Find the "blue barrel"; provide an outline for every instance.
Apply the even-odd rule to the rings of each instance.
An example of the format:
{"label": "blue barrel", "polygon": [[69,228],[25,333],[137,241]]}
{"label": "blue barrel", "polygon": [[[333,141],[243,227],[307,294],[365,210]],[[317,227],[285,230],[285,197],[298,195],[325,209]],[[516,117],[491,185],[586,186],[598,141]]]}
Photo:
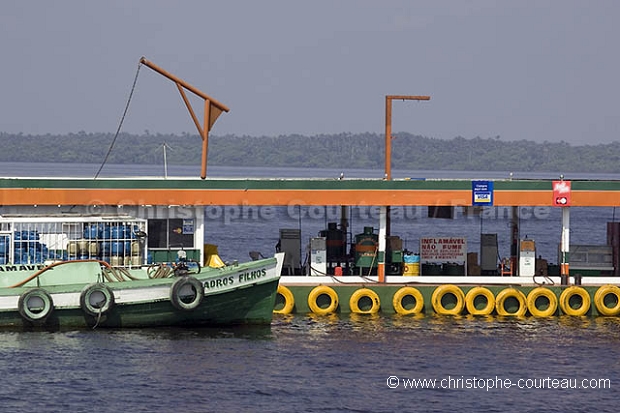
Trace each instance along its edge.
{"label": "blue barrel", "polygon": [[127,225],[122,225],[124,233],[124,238],[127,239],[135,238],[135,235],[132,226],[127,224]]}
{"label": "blue barrel", "polygon": [[114,239],[124,239],[125,237],[125,226],[123,225],[117,225],[119,226],[115,226],[111,227],[111,238]]}
{"label": "blue barrel", "polygon": [[123,255],[123,254],[125,247],[125,243],[121,241],[113,241],[111,244],[111,252],[112,256],[116,256]]}
{"label": "blue barrel", "polygon": [[128,227],[129,232],[128,237],[132,239],[136,239],[137,238],[136,233],[141,230],[140,229],[138,225],[133,225],[133,227],[129,226]]}
{"label": "blue barrel", "polygon": [[100,239],[110,239],[111,237],[111,228],[109,225],[105,225],[101,227]]}
{"label": "blue barrel", "polygon": [[17,240],[26,241],[34,241],[39,240],[39,236],[38,231],[35,231],[24,230],[20,231],[16,231],[14,235],[14,238],[17,242]]}
{"label": "blue barrel", "polygon": [[28,251],[16,250],[14,254],[14,258],[15,264],[27,264],[28,262]]}
{"label": "blue barrel", "polygon": [[125,255],[131,255],[132,242],[130,241],[125,241],[124,244],[124,251]]}
{"label": "blue barrel", "polygon": [[[21,249],[22,245],[22,234],[20,231],[16,231],[15,230],[13,240],[14,238],[14,246],[16,250],[19,249]],[[26,244],[26,242],[23,243]]]}
{"label": "blue barrel", "polygon": [[29,251],[32,253],[39,251],[39,252],[42,251],[42,245],[38,242],[30,242],[28,246]]}
{"label": "blue barrel", "polygon": [[405,254],[403,257],[403,262],[406,263],[419,263],[420,261],[420,256],[416,254]]}
{"label": "blue barrel", "polygon": [[101,251],[102,255],[110,255],[111,251],[111,242],[107,241],[103,241],[101,244]]}
{"label": "blue barrel", "polygon": [[83,236],[86,239],[97,239],[99,236],[99,225],[97,224],[89,224],[84,227]]}

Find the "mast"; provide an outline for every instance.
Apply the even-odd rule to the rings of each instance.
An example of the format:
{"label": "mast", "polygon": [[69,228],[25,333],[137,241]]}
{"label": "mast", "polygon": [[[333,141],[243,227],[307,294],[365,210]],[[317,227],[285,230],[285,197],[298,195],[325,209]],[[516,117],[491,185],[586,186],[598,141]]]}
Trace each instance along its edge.
{"label": "mast", "polygon": [[[208,153],[208,139],[211,128],[221,113],[230,111],[228,107],[176,76],[166,71],[153,63],[142,57],[139,62],[150,68],[165,77],[173,81],[176,85],[189,112],[197,128],[202,140],[201,175],[202,180],[206,178],[206,174]],[[204,109],[203,124],[201,125],[187,97],[185,90],[187,90],[204,100]]]}

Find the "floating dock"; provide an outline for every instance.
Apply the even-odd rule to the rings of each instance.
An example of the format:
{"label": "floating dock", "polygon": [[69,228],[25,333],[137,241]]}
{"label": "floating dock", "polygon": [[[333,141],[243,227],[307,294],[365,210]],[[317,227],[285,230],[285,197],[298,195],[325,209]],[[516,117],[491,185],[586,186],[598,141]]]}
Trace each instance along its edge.
{"label": "floating dock", "polygon": [[[559,314],[584,315],[617,315],[620,311],[620,279],[617,266],[608,277],[575,277],[569,270],[569,254],[563,255],[562,274],[542,277],[520,275],[515,271],[507,276],[447,275],[424,275],[412,277],[386,273],[385,266],[388,262],[386,241],[390,235],[389,211],[391,207],[401,206],[468,207],[479,205],[502,207],[540,206],[561,208],[563,213],[562,227],[557,230],[566,244],[562,248],[568,250],[569,212],[572,207],[620,207],[620,181],[571,180],[567,181],[509,179],[484,181],[449,179],[253,179],[140,178],[133,177],[109,179],[41,178],[0,178],[0,200],[4,214],[26,209],[78,206],[94,211],[98,208],[148,207],[159,206],[190,206],[196,208],[213,205],[256,206],[378,206],[381,210],[377,243],[377,270],[365,276],[331,274],[305,275],[284,275],[281,280],[281,292],[276,303],[276,312],[359,313],[411,313],[533,315]],[[559,183],[570,190],[559,193],[556,187]]]}

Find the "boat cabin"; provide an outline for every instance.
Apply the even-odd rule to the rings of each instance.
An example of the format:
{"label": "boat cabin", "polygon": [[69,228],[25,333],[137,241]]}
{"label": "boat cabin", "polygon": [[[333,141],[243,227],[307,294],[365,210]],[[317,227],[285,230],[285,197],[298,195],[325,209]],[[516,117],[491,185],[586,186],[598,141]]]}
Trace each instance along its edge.
{"label": "boat cabin", "polygon": [[187,259],[205,263],[204,248],[204,209],[199,207],[163,206],[92,206],[5,206],[0,209],[0,265],[33,265],[62,260],[99,259],[117,267],[131,267],[164,262],[174,262],[180,249],[184,251]]}

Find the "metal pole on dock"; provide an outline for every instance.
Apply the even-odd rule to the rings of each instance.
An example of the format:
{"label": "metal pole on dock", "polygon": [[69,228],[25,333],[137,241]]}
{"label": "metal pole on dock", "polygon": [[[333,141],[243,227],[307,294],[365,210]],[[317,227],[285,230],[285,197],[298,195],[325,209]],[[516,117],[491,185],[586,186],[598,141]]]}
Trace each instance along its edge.
{"label": "metal pole on dock", "polygon": [[562,224],[561,247],[561,262],[560,266],[561,274],[561,285],[568,285],[570,273],[569,269],[570,253],[570,207],[562,207]]}
{"label": "metal pole on dock", "polygon": [[[385,169],[384,180],[392,180],[391,171],[391,151],[392,129],[391,121],[392,119],[392,100],[422,100],[426,101],[430,100],[430,96],[389,95],[386,95],[385,120]],[[387,237],[391,234],[390,206],[382,206],[380,213],[379,245],[378,256],[378,282],[385,282],[385,253]]]}
{"label": "metal pole on dock", "polygon": [[391,180],[391,142],[392,138],[391,134],[392,130],[391,120],[392,116],[392,100],[411,100],[426,101],[430,100],[430,96],[419,96],[397,95],[386,95],[386,105],[385,136],[385,180]]}
{"label": "metal pole on dock", "polygon": [[570,278],[569,259],[570,261],[570,205],[571,181],[564,181],[564,176],[560,174],[560,180],[552,182],[553,195],[552,206],[561,207],[562,213],[562,227],[560,251],[560,273],[561,285],[568,285]]}
{"label": "metal pole on dock", "polygon": [[519,226],[519,206],[513,206],[511,213],[511,245],[510,266],[510,270],[511,276],[518,276],[519,246],[520,237]]}
{"label": "metal pole on dock", "polygon": [[164,179],[167,179],[168,175],[167,164],[167,145],[165,141],[163,144],[163,153],[164,171]]}

